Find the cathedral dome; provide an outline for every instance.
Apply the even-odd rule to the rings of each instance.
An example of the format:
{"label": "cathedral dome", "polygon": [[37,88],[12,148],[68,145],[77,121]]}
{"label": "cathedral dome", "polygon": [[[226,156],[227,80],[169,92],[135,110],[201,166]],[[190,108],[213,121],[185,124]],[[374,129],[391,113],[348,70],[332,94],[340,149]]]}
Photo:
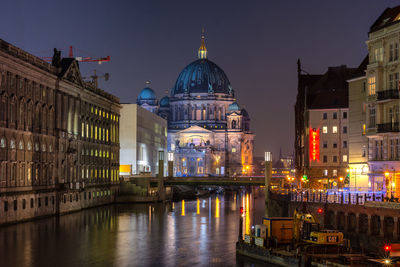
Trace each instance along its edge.
{"label": "cathedral dome", "polygon": [[165,97],[161,98],[160,103],[159,101],[160,107],[169,107],[169,97],[167,96],[163,96]]}
{"label": "cathedral dome", "polygon": [[139,95],[137,99],[138,100],[155,100],[156,98],[155,92],[151,89],[151,88],[147,87],[143,89],[142,90]]}
{"label": "cathedral dome", "polygon": [[204,43],[204,34],[201,40],[201,45],[198,51],[198,60],[191,63],[183,69],[179,75],[174,87],[172,89],[171,95],[173,96],[177,94],[210,93],[208,94],[219,93],[233,96],[234,93],[227,76],[223,70],[218,65],[207,59],[207,50]]}
{"label": "cathedral dome", "polygon": [[175,85],[172,90],[172,95],[187,93],[187,94],[196,93],[221,93],[230,95],[234,93],[233,92],[228,78],[222,69],[214,63],[208,59],[204,58],[205,59],[199,59],[193,62],[183,69],[179,75]]}
{"label": "cathedral dome", "polygon": [[240,107],[237,102],[235,102],[231,104],[228,106],[228,111],[231,112],[236,111],[240,111]]}

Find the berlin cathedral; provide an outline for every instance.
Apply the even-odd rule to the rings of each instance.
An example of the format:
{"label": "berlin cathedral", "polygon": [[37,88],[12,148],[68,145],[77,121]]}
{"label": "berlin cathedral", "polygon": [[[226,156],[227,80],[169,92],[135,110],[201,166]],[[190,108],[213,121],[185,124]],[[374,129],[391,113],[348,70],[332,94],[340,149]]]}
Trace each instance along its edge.
{"label": "berlin cathedral", "polygon": [[198,52],[198,59],[186,66],[179,75],[174,86],[171,90],[170,96],[165,96],[158,101],[155,93],[149,86],[149,81],[146,87],[142,90],[137,98],[137,104],[146,109],[168,120],[168,148],[169,160],[174,160],[174,176],[222,176],[249,175],[253,174],[253,157],[254,135],[250,130],[250,118],[246,110],[240,107],[235,98],[235,93],[225,72],[208,58],[203,34]]}

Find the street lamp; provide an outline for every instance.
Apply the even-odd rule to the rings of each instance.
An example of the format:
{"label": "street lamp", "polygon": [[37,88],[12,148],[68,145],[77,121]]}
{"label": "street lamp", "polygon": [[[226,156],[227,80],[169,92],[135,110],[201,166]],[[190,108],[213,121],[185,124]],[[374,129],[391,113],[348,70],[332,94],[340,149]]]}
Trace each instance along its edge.
{"label": "street lamp", "polygon": [[386,191],[386,195],[387,199],[389,197],[388,193],[389,181],[389,173],[387,170],[384,174],[385,178]]}

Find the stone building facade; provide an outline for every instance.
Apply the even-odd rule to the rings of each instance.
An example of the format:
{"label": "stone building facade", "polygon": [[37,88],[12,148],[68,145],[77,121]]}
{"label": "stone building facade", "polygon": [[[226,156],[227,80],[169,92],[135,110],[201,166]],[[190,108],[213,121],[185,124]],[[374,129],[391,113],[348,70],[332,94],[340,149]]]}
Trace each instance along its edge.
{"label": "stone building facade", "polygon": [[299,61],[298,68],[298,73],[299,79],[297,101],[295,107],[295,129],[296,133],[295,150],[296,174],[298,182],[302,182],[304,186],[319,189],[327,189],[340,188],[345,186],[348,164],[348,132],[349,128],[348,119],[348,86],[347,81],[356,70],[355,68],[349,68],[345,66],[333,67],[329,67],[327,72],[322,75],[316,75],[302,74],[301,66]]}
{"label": "stone building facade", "polygon": [[368,144],[369,148],[368,153],[369,177],[372,191],[385,191],[388,197],[394,196],[400,198],[400,172],[400,129],[399,125],[400,121],[400,103],[399,98],[400,85],[399,81],[400,65],[399,49],[400,41],[400,6],[386,9],[383,13],[370,28],[367,44],[369,56],[369,63],[366,70],[367,94],[366,98],[367,110],[366,115]]}
{"label": "stone building facade", "polygon": [[119,99],[97,88],[91,83],[84,82],[81,77],[78,64],[74,59],[66,58],[61,59],[56,52],[52,65],[0,39],[0,223],[7,223],[66,212],[106,203],[111,200],[112,185],[118,182],[119,156]]}
{"label": "stone building facade", "polygon": [[347,81],[349,85],[349,169],[348,177],[349,181],[349,186],[351,190],[362,191],[366,191],[370,188],[368,176],[368,139],[366,136],[366,83],[365,70],[368,63],[368,57],[366,57],[359,67],[354,76]]}

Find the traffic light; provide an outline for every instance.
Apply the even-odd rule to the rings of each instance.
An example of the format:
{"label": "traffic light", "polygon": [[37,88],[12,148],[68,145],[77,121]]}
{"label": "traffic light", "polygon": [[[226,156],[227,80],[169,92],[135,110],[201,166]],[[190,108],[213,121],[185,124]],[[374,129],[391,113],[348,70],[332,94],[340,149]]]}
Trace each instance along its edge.
{"label": "traffic light", "polygon": [[242,206],[241,208],[240,206],[240,214],[242,215],[244,211]]}
{"label": "traffic light", "polygon": [[323,209],[322,208],[318,208],[317,211],[317,213],[322,214],[323,213]]}
{"label": "traffic light", "polygon": [[304,182],[308,182],[308,176],[307,175],[303,175],[302,179]]}

